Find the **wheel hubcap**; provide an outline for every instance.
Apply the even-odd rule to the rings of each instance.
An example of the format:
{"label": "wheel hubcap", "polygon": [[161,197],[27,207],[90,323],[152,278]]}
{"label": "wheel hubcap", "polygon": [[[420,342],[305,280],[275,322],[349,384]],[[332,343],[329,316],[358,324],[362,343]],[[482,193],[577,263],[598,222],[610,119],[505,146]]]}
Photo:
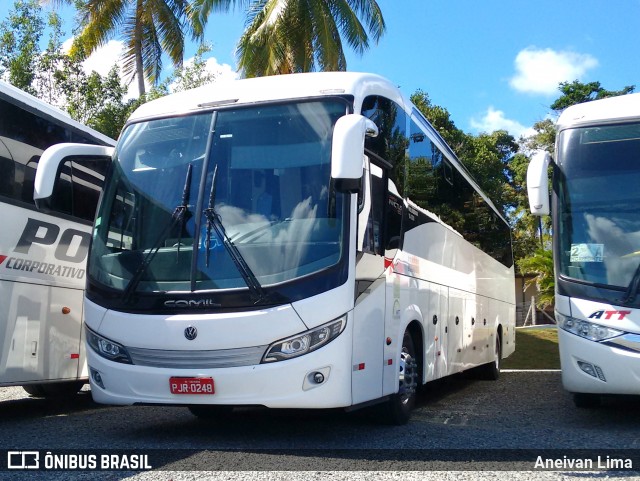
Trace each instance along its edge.
{"label": "wheel hubcap", "polygon": [[403,402],[405,402],[415,393],[417,385],[417,364],[414,358],[407,352],[403,351],[400,356],[399,369],[399,393],[402,397]]}

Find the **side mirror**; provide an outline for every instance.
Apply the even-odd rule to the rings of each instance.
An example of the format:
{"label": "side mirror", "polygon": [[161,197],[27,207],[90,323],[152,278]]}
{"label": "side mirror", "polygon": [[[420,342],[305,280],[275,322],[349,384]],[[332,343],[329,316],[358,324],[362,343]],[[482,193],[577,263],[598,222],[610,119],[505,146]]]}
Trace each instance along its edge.
{"label": "side mirror", "polygon": [[552,157],[546,152],[538,152],[533,155],[527,170],[527,189],[531,213],[540,216],[549,214],[550,210],[549,200],[548,177],[547,170]]}
{"label": "side mirror", "polygon": [[374,137],[378,135],[378,129],[374,122],[363,116],[356,114],[348,114],[337,120],[333,133],[332,154],[331,176],[336,182],[336,189],[345,192],[357,192],[361,187],[361,179],[363,174],[364,160],[364,144],[365,136]]}
{"label": "side mirror", "polygon": [[85,144],[61,143],[52,146],[45,150],[40,159],[37,167],[34,185],[34,193],[33,197],[38,209],[46,212],[50,210],[51,201],[55,185],[62,165],[66,161],[81,158],[88,160],[105,161],[110,161],[114,151],[114,147]]}

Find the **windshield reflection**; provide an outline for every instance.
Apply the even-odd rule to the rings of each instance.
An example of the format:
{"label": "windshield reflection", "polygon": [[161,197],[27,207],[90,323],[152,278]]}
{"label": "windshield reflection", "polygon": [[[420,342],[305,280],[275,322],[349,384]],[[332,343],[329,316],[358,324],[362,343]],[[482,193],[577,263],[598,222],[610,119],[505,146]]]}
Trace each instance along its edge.
{"label": "windshield reflection", "polygon": [[557,180],[559,218],[557,223],[559,236],[561,273],[568,277],[596,284],[607,285],[618,288],[627,288],[640,262],[640,216],[637,209],[640,204],[640,165],[638,155],[640,151],[640,125],[636,124],[567,130],[561,134],[559,156],[560,162]]}
{"label": "windshield reflection", "polygon": [[[135,292],[155,292],[247,288],[247,277],[255,277],[259,286],[273,285],[324,270],[337,264],[342,257],[344,233],[343,194],[332,191],[330,180],[330,157],[333,125],[346,111],[346,104],[336,99],[254,107],[144,122],[130,126],[124,133],[117,152],[116,163],[107,186],[97,219],[89,274],[91,279],[107,287],[123,290],[136,275]],[[222,229],[207,228],[207,206],[216,168],[214,213],[218,216]],[[193,214],[177,222],[171,222],[175,205],[182,205],[185,189],[189,189],[188,212]],[[251,275],[238,271],[245,262]],[[188,164],[193,172],[184,186]],[[146,258],[149,266],[140,269]]]}

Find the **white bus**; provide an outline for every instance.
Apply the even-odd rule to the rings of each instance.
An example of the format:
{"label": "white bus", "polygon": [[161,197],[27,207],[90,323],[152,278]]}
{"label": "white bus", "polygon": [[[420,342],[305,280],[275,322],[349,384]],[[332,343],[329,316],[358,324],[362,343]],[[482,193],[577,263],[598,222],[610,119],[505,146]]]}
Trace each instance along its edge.
{"label": "white bus", "polygon": [[567,108],[557,120],[558,133],[553,171],[553,192],[550,209],[547,174],[550,156],[544,153],[537,154],[530,163],[527,179],[532,213],[540,215],[552,214],[554,239],[553,244],[555,271],[555,301],[563,384],[566,390],[573,393],[575,404],[580,408],[600,405],[602,394],[640,394],[640,158],[640,94],[633,94],[580,104]]}
{"label": "white bus", "polygon": [[[273,408],[321,408],[356,407],[387,400],[389,420],[406,423],[418,385],[480,365],[484,375],[497,378],[500,360],[514,351],[515,288],[509,226],[434,129],[391,83],[377,75],[350,73],[312,73],[220,83],[169,96],[143,105],[130,118],[115,149],[95,223],[87,273],[86,330],[92,392],[96,402],[111,404],[180,404],[203,418],[242,405],[261,405]],[[58,162],[68,155],[91,154],[92,147],[68,145],[51,150],[38,169],[40,203],[49,198]]]}
{"label": "white bus", "polygon": [[82,329],[82,306],[86,262],[92,222],[104,177],[101,173],[84,167],[81,162],[70,162],[62,167],[62,181],[57,185],[50,215],[37,211],[33,199],[35,172],[42,152],[51,145],[63,142],[75,142],[114,146],[115,141],[72,120],[67,114],[4,82],[0,81],[0,239],[0,386],[22,385],[29,394],[47,396],[75,392],[88,380]]}

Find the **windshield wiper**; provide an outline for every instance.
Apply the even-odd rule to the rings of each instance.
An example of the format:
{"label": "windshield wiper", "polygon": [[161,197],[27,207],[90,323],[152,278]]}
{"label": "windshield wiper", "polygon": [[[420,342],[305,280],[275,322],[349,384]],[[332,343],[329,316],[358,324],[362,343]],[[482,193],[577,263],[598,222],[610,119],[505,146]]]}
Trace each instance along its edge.
{"label": "windshield wiper", "polygon": [[157,238],[155,243],[147,253],[139,265],[131,279],[125,288],[123,298],[125,303],[127,302],[142,278],[143,275],[172,229],[178,224],[180,229],[177,250],[179,256],[182,232],[184,225],[190,214],[188,210],[188,205],[190,194],[192,171],[192,164],[188,164],[186,177],[182,195],[181,204],[176,207],[173,212],[171,221]]}
{"label": "windshield wiper", "polygon": [[624,306],[631,304],[635,301],[640,287],[640,264],[639,264],[623,297],[619,302]]}
{"label": "windshield wiper", "polygon": [[209,267],[209,254],[211,230],[213,229],[218,237],[223,241],[223,244],[246,284],[256,298],[255,305],[267,299],[268,297],[255,275],[232,240],[228,236],[220,217],[215,208],[216,185],[218,168],[216,163],[214,169],[212,183],[207,209],[203,210],[207,220],[205,244],[206,256],[206,266]]}

